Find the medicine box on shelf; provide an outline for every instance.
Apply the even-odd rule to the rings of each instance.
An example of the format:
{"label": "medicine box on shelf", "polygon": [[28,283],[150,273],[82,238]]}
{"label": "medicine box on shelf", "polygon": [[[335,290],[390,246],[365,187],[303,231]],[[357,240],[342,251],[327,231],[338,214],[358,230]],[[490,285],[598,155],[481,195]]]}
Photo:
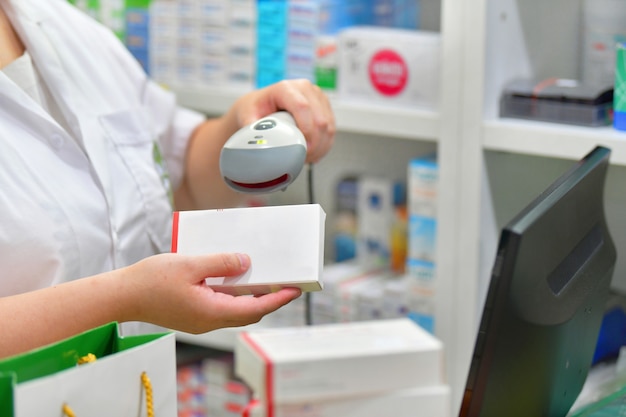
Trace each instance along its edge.
{"label": "medicine box on shelf", "polygon": [[510,82],[503,91],[500,103],[500,117],[508,117],[585,126],[602,126],[611,124],[613,109],[613,90],[611,86],[599,86],[583,84],[575,80],[552,78],[538,81],[528,79],[520,79]]}
{"label": "medicine box on shelf", "polygon": [[450,417],[450,388],[446,385],[437,385],[435,386],[421,387],[399,390],[387,391],[373,395],[352,396],[326,401],[308,401],[296,404],[268,404],[259,399],[252,399],[244,412],[243,417],[378,417],[390,415],[390,410],[393,410],[393,417],[413,417],[417,416],[438,417]]}

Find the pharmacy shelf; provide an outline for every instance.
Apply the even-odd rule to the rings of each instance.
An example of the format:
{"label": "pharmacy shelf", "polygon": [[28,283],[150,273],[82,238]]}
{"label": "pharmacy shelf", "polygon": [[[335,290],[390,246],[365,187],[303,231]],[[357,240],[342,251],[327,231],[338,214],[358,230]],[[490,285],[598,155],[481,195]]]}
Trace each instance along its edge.
{"label": "pharmacy shelf", "polygon": [[175,86],[173,85],[168,88],[175,93],[179,104],[210,115],[220,115],[226,112],[240,96],[251,90],[243,88],[241,89],[217,87],[193,86]]}
{"label": "pharmacy shelf", "polygon": [[484,122],[483,148],[488,150],[518,153],[541,156],[576,160],[598,145],[606,146],[612,150],[611,163],[616,165],[626,166],[626,132],[619,131],[610,126],[602,127],[583,127],[559,124],[510,119],[500,119]]}
{"label": "pharmacy shelf", "polygon": [[202,334],[193,334],[177,331],[175,333],[176,340],[182,342],[199,346],[226,351],[233,351],[237,336],[243,329],[225,328]]}
{"label": "pharmacy shelf", "polygon": [[433,111],[418,109],[412,109],[345,102],[333,98],[332,105],[337,121],[338,129],[342,131],[367,134],[371,134],[397,138],[436,141],[439,136],[439,115]]}
{"label": "pharmacy shelf", "polygon": [[271,327],[267,325],[263,325],[262,321],[258,323],[240,327],[224,328],[201,334],[192,334],[178,331],[174,331],[177,341],[210,348],[227,351],[233,351],[239,334],[244,331],[258,330]]}
{"label": "pharmacy shelf", "polygon": [[[581,53],[579,44],[583,1],[555,0],[475,0],[470,3],[459,0],[444,0],[442,4],[443,22],[457,23],[463,32],[444,41],[461,41],[460,51],[472,51],[464,54],[457,68],[462,74],[462,86],[458,95],[461,104],[457,112],[442,111],[442,120],[456,119],[460,125],[456,145],[463,157],[458,160],[459,172],[452,187],[460,194],[457,201],[456,236],[455,269],[450,275],[454,281],[455,333],[454,345],[448,344],[455,370],[451,378],[453,384],[453,411],[459,405],[461,398],[458,383],[462,378],[463,364],[468,364],[472,356],[461,347],[469,345],[475,336],[482,305],[478,300],[483,295],[490,276],[491,261],[487,259],[485,247],[477,244],[498,238],[489,225],[496,225],[495,207],[501,205],[506,197],[490,193],[487,184],[501,174],[507,175],[507,165],[494,165],[487,169],[485,157],[488,152],[501,152],[558,159],[578,160],[598,144],[611,148],[611,164],[626,167],[626,132],[617,131],[610,126],[596,128],[498,117],[501,93],[511,80],[522,78],[539,80],[554,77],[577,80]],[[608,206],[621,207],[622,169],[615,169],[612,183],[607,183]],[[522,177],[510,181],[512,188],[525,188],[527,179]],[[620,233],[626,228],[623,221],[617,219],[612,226]],[[451,21],[457,12],[462,14],[459,22]]]}
{"label": "pharmacy shelf", "polygon": [[[341,100],[333,95],[329,95],[339,131],[405,139],[436,142],[440,132],[439,114],[434,110],[379,105]],[[175,93],[180,104],[210,115],[216,115],[224,113],[246,90],[229,89],[208,87],[177,87],[169,87]]]}

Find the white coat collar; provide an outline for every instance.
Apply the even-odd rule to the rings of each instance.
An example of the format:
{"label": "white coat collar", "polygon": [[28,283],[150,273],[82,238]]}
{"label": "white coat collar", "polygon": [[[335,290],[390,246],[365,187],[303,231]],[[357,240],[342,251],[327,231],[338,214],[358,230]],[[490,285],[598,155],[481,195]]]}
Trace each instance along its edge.
{"label": "white coat collar", "polygon": [[[33,58],[33,61],[52,94],[65,115],[69,123],[75,137],[81,137],[80,127],[76,120],[73,120],[72,111],[67,110],[69,105],[73,110],[88,108],[76,93],[76,89],[71,86],[54,46],[40,25],[49,18],[44,9],[48,7],[55,7],[55,5],[49,5],[44,3],[57,3],[51,0],[42,3],[25,0],[14,1],[8,0],[0,0],[1,3],[19,36]],[[9,90],[16,103],[25,105],[24,93],[12,91],[18,88],[5,76],[5,81],[11,83],[13,87]],[[37,111],[30,106],[31,111],[35,111],[48,120],[53,120],[44,110]],[[45,66],[37,64],[45,61]]]}
{"label": "white coat collar", "polygon": [[[94,87],[90,82],[88,77],[73,77],[84,69],[72,59],[73,51],[64,50],[71,60],[61,60],[61,48],[70,48],[60,28],[64,23],[53,19],[54,7],[69,6],[57,4],[61,1],[49,0],[40,3],[27,0],[20,0],[13,3],[14,8],[7,12],[14,26],[32,57],[34,64],[45,63],[37,66],[38,70],[65,116],[72,133],[86,151],[93,165],[105,194],[112,196],[109,167],[106,159],[107,151],[102,129],[99,123],[99,115],[106,111],[106,103],[102,105],[100,100],[89,100],[87,95]],[[47,120],[53,120],[44,110],[25,101],[30,98],[5,76],[5,82],[12,84],[6,97],[19,105],[24,106],[28,103],[27,111],[41,116]],[[8,0],[0,0],[4,6]],[[0,96],[5,96],[4,92],[0,91]],[[78,68],[65,67],[73,65]],[[46,24],[50,28],[44,28]],[[51,121],[57,126],[57,122]]]}

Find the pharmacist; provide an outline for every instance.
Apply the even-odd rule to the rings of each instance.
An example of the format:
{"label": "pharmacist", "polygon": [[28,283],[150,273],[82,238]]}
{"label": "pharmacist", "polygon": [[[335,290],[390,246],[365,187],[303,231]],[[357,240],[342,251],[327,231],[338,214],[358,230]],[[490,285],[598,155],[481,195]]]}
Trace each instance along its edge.
{"label": "pharmacist", "polygon": [[203,285],[205,277],[239,275],[250,266],[248,255],[231,253],[191,257],[168,253],[172,210],[222,207],[237,204],[239,198],[224,185],[218,172],[219,151],[229,136],[245,124],[282,108],[292,113],[308,140],[307,162],[317,162],[333,146],[334,120],[328,101],[317,87],[303,80],[285,81],[244,95],[220,118],[205,120],[202,115],[176,106],[175,97],[149,80],[138,64],[113,34],[63,0],[0,0],[0,259],[0,357],[34,348],[109,322],[148,322],[193,333],[252,323],[299,296],[299,290],[287,289],[261,297],[233,297],[217,293]]}

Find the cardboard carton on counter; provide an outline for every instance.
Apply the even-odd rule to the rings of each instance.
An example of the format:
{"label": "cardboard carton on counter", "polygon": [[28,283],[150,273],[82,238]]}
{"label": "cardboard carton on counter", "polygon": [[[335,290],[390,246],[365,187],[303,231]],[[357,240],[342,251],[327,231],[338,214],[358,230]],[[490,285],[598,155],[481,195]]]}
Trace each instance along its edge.
{"label": "cardboard carton on counter", "polygon": [[244,410],[243,417],[376,417],[391,415],[398,417],[450,417],[450,387],[444,384],[438,385],[380,392],[372,395],[348,396],[326,401],[307,401],[296,404],[268,404],[260,399],[252,399]]}
{"label": "cardboard carton on counter", "polygon": [[352,396],[376,395],[397,390],[445,385],[444,366],[444,352],[442,342],[407,318],[394,319],[254,330],[240,333],[235,344],[235,374],[250,387],[254,395],[264,403],[272,405],[330,401]]}
{"label": "cardboard carton on counter", "polygon": [[272,292],[284,287],[297,287],[304,291],[317,291],[323,289],[322,276],[324,257],[324,235],[326,214],[319,204],[277,206],[187,211],[178,211],[173,214],[172,252],[191,255],[232,252],[249,254],[252,264],[246,273],[235,277],[220,277],[207,279],[207,285],[217,291],[234,295],[261,294]]}

